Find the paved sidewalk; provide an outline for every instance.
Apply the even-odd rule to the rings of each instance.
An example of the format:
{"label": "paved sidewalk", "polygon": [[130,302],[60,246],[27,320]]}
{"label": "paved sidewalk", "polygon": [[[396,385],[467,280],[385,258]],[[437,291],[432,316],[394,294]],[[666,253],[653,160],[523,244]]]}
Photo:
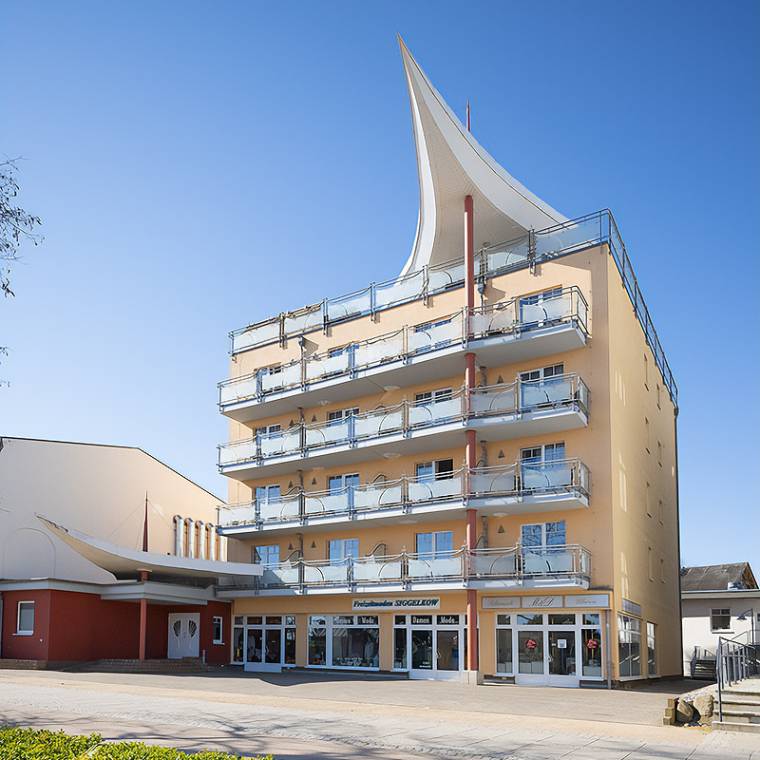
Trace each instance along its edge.
{"label": "paved sidewalk", "polygon": [[[186,677],[128,674],[81,674],[48,672],[0,671],[0,719],[39,726],[57,725],[72,731],[98,730],[111,738],[141,738],[191,749],[218,748],[241,753],[272,752],[284,758],[405,758],[420,757],[539,760],[653,760],[659,758],[690,760],[725,759],[760,760],[760,749],[756,737],[653,725],[651,721],[632,723],[623,721],[629,701],[642,716],[656,703],[664,707],[664,693],[611,692],[463,686],[430,682],[394,682],[384,696],[397,691],[403,703],[379,702],[375,680],[343,679],[286,686],[275,679]],[[607,713],[618,712],[622,720],[596,720],[591,706],[608,702]],[[461,689],[456,705],[435,687]],[[642,701],[652,700],[650,707],[643,711]]]}

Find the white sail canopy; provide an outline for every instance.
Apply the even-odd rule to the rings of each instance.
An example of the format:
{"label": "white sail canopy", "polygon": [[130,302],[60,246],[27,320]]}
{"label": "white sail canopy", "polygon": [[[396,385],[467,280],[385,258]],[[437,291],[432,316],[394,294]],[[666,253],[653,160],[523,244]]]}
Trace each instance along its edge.
{"label": "white sail canopy", "polygon": [[458,258],[463,255],[463,202],[466,195],[473,196],[475,220],[474,246],[476,250],[485,244],[503,242],[523,235],[532,228],[538,230],[566,221],[566,217],[538,198],[504,170],[478,143],[459,120],[426,76],[402,41],[400,40],[403,63],[408,86],[416,147],[420,190],[420,206],[417,231],[412,252],[401,274]]}

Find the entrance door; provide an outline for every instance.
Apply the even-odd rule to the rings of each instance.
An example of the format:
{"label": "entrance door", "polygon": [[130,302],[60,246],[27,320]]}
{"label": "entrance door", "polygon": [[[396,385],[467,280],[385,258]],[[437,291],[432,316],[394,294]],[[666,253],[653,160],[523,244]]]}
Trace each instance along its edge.
{"label": "entrance door", "polygon": [[[394,669],[409,669],[410,677],[417,679],[461,680],[465,656],[465,640],[462,615],[411,615],[408,619],[404,616],[396,616],[394,635],[395,639]],[[409,664],[405,665],[408,653]]]}
{"label": "entrance door", "polygon": [[576,630],[554,630],[550,628],[548,632],[548,660],[549,684],[559,686],[578,686],[578,679],[576,649]]}
{"label": "entrance door", "polygon": [[168,636],[167,657],[171,659],[180,659],[186,657],[199,657],[199,637],[200,617],[199,613],[169,613],[168,618]]}

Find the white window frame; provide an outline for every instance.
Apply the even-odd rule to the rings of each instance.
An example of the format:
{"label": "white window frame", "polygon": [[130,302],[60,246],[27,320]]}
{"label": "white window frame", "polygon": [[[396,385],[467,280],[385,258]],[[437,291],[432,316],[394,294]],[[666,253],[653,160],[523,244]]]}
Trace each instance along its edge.
{"label": "white window frame", "polygon": [[[280,544],[268,544],[266,545],[254,545],[253,550],[253,557],[254,563],[260,564],[266,567],[273,567],[279,565],[280,561]],[[267,550],[264,554],[276,553],[271,550],[276,550],[277,558],[277,562],[273,562],[262,560],[260,552],[261,548]],[[259,562],[256,562],[257,558]]]}
{"label": "white window frame", "polygon": [[[526,463],[543,464],[562,461],[566,461],[566,449],[564,440],[551,443],[525,447],[520,450],[520,461]],[[561,446],[563,457],[557,458],[547,459],[547,451],[553,452],[559,449]],[[534,455],[533,452],[539,452]]]}
{"label": "white window frame", "polygon": [[[541,545],[531,545],[527,547],[528,549],[533,548],[540,548],[544,549],[562,546],[567,546],[567,524],[566,520],[555,520],[541,523],[529,523],[521,524],[519,535],[521,548],[525,549],[526,548],[523,544],[523,529],[526,527],[541,526]],[[564,524],[565,544],[547,544],[547,526],[550,524],[558,524],[560,523]]]}
{"label": "white window frame", "polygon": [[[647,674],[649,678],[657,676],[657,664],[656,633],[656,624],[650,621],[646,621],[646,633],[647,655]],[[651,669],[650,669],[651,665],[655,666]],[[650,655],[650,650],[652,654]]]}
{"label": "white window frame", "polygon": [[[282,497],[280,484],[267,484],[269,485],[256,486],[254,490],[254,495],[256,503],[261,504],[271,504],[280,502]],[[263,498],[259,499],[259,493],[263,491]],[[270,492],[274,494],[276,495],[270,495]]]}
{"label": "white window frame", "polygon": [[[221,616],[212,616],[212,643],[224,645],[224,629],[223,624],[224,618]],[[216,635],[216,628],[217,624],[219,627],[219,636]]]}
{"label": "white window frame", "polygon": [[[434,480],[449,479],[453,478],[454,470],[454,465],[453,458],[448,457],[444,459],[415,463],[415,478],[418,480],[429,477],[419,472],[420,468],[431,468],[432,472],[429,480]],[[451,469],[442,470],[440,465],[451,463]]]}
{"label": "white window frame", "polygon": [[[343,563],[348,559],[357,559],[360,555],[360,543],[359,539],[355,537],[347,538],[329,539],[327,543],[327,558],[331,565],[339,565]],[[356,548],[356,552],[355,557],[353,553],[347,554],[345,549],[349,545]],[[339,547],[339,557],[336,552],[336,557],[331,556],[332,552],[331,547]]]}
{"label": "white window frame", "polygon": [[[425,531],[415,534],[415,553],[419,556],[429,557],[431,559],[441,559],[449,556],[454,549],[453,531],[449,530],[442,530],[438,531]],[[419,550],[419,540],[420,536],[426,536],[431,535],[431,548],[430,552]],[[450,537],[450,542],[451,548],[447,549],[438,549],[439,537],[446,536]]]}
{"label": "white window frame", "polygon": [[[20,636],[34,636],[34,629],[36,614],[36,604],[35,600],[21,600],[17,602],[17,618],[15,635]],[[22,605],[31,605],[32,609],[32,629],[30,630],[20,628]]]}
{"label": "white window frame", "polygon": [[520,381],[525,382],[534,381],[563,376],[565,372],[564,362],[560,362],[555,364],[520,372]]}
{"label": "white window frame", "polygon": [[[730,608],[710,608],[710,632],[717,633],[732,632],[732,617]],[[715,613],[718,613],[718,616],[723,617],[728,616],[728,627],[724,628],[718,628],[714,627],[714,622]]]}

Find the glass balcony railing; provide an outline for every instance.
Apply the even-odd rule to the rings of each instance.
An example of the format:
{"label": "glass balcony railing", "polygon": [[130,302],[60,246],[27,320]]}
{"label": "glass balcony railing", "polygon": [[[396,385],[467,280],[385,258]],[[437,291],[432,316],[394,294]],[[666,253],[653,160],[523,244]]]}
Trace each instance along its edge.
{"label": "glass balcony railing", "polygon": [[[532,231],[514,240],[485,248],[476,254],[476,276],[480,282],[519,269],[602,244],[608,245],[632,304],[673,401],[677,406],[677,387],[631,265],[630,259],[613,216],[607,208],[536,232]],[[409,273],[402,277],[375,284],[355,293],[330,299],[247,326],[230,334],[233,354],[259,346],[297,336],[319,329],[326,329],[331,323],[367,315],[408,302],[427,298],[431,295],[464,285],[464,267],[462,261],[453,261]]]}
{"label": "glass balcony railing", "polygon": [[476,388],[469,392],[461,390],[448,396],[422,402],[405,401],[395,406],[352,415],[341,420],[310,424],[298,424],[286,430],[269,433],[259,433],[252,438],[219,445],[219,468],[244,463],[262,464],[286,456],[303,455],[341,445],[377,442],[391,434],[408,433],[458,421],[462,422],[492,416],[557,411],[571,408],[587,412],[589,403],[588,387],[577,375],[568,374],[539,380],[517,380],[513,383]]}
{"label": "glass balcony railing", "polygon": [[258,529],[292,524],[305,525],[321,518],[351,519],[360,514],[375,514],[379,516],[391,510],[411,512],[420,505],[433,504],[445,510],[450,503],[471,503],[475,500],[498,497],[523,499],[532,496],[544,497],[574,495],[588,500],[590,488],[590,476],[587,466],[576,458],[549,462],[519,462],[514,464],[455,471],[434,477],[404,477],[396,480],[344,487],[327,491],[308,491],[296,490],[278,499],[247,503],[220,509],[218,524],[222,527],[254,526]]}
{"label": "glass balcony railing", "polygon": [[577,545],[545,547],[515,547],[471,550],[461,549],[448,552],[426,553],[404,553],[387,556],[348,557],[338,561],[297,559],[275,565],[265,566],[263,575],[255,580],[254,586],[261,590],[287,588],[304,590],[315,588],[343,590],[366,585],[402,585],[407,588],[419,584],[442,583],[458,583],[463,585],[479,581],[504,581],[511,584],[541,580],[555,580],[558,586],[590,581],[591,555],[584,547]]}
{"label": "glass balcony railing", "polygon": [[263,402],[271,395],[291,390],[305,390],[312,384],[339,377],[350,379],[359,371],[371,370],[396,361],[412,359],[423,354],[433,354],[457,345],[465,348],[470,342],[498,335],[523,335],[564,324],[573,325],[588,335],[588,305],[578,287],[569,287],[554,295],[538,301],[529,297],[519,297],[496,305],[478,308],[470,315],[468,331],[464,310],[438,318],[435,322],[411,326],[345,347],[339,354],[334,351],[306,356],[299,360],[273,368],[264,368],[242,377],[219,383],[219,403],[221,408],[248,400]]}

